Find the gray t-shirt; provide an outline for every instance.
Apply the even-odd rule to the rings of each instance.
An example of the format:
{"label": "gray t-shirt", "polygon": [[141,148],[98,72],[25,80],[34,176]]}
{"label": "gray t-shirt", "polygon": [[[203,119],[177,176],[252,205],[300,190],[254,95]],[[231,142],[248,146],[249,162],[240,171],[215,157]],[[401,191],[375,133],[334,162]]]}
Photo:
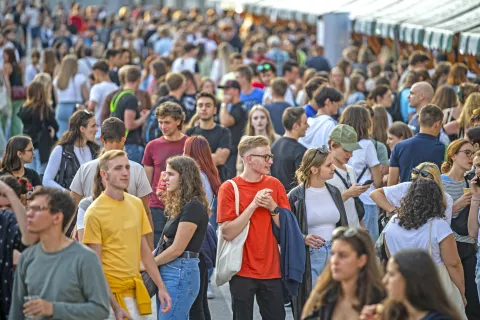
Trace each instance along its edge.
{"label": "gray t-shirt", "polygon": [[53,316],[48,319],[79,320],[89,319],[96,320],[106,319],[109,315],[109,300],[107,284],[100,261],[94,252],[81,244],[74,242],[67,247],[60,251],[53,253],[44,253],[40,243],[25,250],[16,269],[10,314],[10,319],[20,320],[25,318],[23,311],[23,306],[26,296],[38,296],[42,299],[53,303]]}
{"label": "gray t-shirt", "polygon": [[[92,196],[93,194],[94,177],[99,163],[99,159],[95,159],[82,165],[77,172],[70,186],[70,190],[84,197]],[[138,163],[129,160],[130,168],[130,179],[128,189],[128,193],[137,197],[140,198],[147,196],[152,192],[152,189],[145,172],[144,168]]]}

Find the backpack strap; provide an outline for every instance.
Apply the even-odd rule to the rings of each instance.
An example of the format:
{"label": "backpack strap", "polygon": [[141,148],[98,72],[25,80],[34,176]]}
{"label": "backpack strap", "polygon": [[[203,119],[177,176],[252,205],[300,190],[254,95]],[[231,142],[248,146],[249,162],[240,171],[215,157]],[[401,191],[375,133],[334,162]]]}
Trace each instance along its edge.
{"label": "backpack strap", "polygon": [[[128,89],[119,92],[115,94],[110,103],[110,111],[111,115],[115,113],[117,108],[117,105],[120,100],[123,96],[127,94],[131,94],[134,95],[134,93],[132,90]],[[129,131],[130,130],[126,129],[125,136],[127,137],[129,133]]]}
{"label": "backpack strap", "polygon": [[357,183],[359,183],[359,182],[365,173],[368,168],[368,166],[365,166],[365,167],[360,174],[357,179]]}

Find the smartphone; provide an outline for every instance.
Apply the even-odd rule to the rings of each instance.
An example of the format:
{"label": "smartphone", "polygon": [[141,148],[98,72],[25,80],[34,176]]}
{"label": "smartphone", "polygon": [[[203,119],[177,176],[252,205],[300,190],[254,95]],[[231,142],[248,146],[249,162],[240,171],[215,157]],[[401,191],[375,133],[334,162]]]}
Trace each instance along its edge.
{"label": "smartphone", "polygon": [[369,180],[365,181],[362,185],[363,186],[369,185],[369,184],[373,183],[373,180]]}
{"label": "smartphone", "polygon": [[477,182],[476,180],[477,186],[479,186],[480,188],[480,178],[478,175],[477,177]]}

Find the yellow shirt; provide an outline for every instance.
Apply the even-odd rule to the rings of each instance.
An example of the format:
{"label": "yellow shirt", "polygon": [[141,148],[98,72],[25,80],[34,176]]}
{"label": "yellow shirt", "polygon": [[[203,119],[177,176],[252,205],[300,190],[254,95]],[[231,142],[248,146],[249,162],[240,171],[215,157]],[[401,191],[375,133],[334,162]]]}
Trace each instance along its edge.
{"label": "yellow shirt", "polygon": [[85,216],[85,225],[83,243],[88,244],[98,244],[102,245],[102,261],[103,269],[107,279],[114,279],[119,281],[132,279],[139,276],[140,271],[141,251],[141,236],[152,232],[142,201],[138,198],[127,193],[124,193],[124,201],[119,201],[115,200],[102,193],[90,206],[87,210]]}

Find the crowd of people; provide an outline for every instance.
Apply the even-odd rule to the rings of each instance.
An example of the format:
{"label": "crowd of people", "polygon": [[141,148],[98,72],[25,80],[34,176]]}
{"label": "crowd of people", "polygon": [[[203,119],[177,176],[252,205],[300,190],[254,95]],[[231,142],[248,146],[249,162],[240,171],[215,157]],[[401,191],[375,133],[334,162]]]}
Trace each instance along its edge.
{"label": "crowd of people", "polygon": [[235,12],[174,11],[166,8],[122,7],[117,15],[97,6],[83,7],[76,2],[67,10],[61,4],[51,11],[44,1],[27,3],[20,1],[7,8],[0,20],[0,152],[0,319],[147,319],[156,302],[156,319],[213,319],[207,300],[216,298],[211,285],[229,283],[233,320],[253,319],[255,300],[263,319],[282,320],[291,309],[294,319],[392,319],[439,320],[480,319],[480,80],[462,63],[452,63],[446,54],[415,51],[394,61],[392,48],[385,44],[377,56],[369,46],[352,41],[338,61],[327,61],[311,29],[303,23],[273,26],[251,24]]}

